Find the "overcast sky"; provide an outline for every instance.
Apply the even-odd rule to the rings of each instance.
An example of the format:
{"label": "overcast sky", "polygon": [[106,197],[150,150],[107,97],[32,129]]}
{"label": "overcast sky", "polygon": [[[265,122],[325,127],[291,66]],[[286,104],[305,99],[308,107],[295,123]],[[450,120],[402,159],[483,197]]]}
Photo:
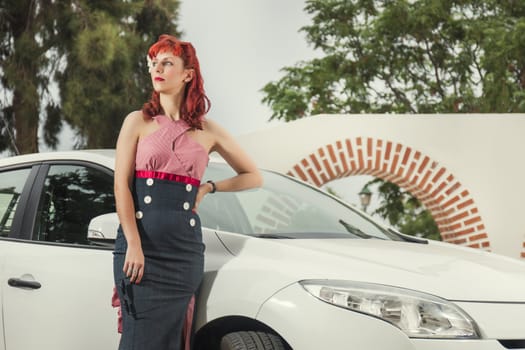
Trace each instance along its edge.
{"label": "overcast sky", "polygon": [[282,76],[280,69],[285,66],[293,66],[297,61],[314,58],[314,50],[306,44],[305,35],[298,30],[303,26],[309,24],[309,17],[304,13],[305,0],[183,0],[180,11],[180,27],[184,32],[183,38],[193,43],[200,61],[206,90],[213,105],[208,117],[214,119],[235,135],[268,127],[279,122],[267,123],[271,114],[269,108],[260,102],[263,96],[260,91],[265,84]]}

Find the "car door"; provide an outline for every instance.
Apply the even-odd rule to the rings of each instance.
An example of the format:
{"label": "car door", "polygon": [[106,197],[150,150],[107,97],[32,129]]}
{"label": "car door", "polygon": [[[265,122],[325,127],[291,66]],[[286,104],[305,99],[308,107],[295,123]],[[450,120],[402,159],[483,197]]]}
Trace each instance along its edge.
{"label": "car door", "polygon": [[[115,211],[113,193],[113,180],[111,171],[94,164],[75,162],[49,162],[33,167],[38,168],[22,214],[17,213],[11,220],[4,215],[3,220],[19,225],[12,239],[2,241],[1,251],[2,275],[2,296],[5,350],[52,349],[56,350],[67,349],[117,349],[118,339],[116,310],[110,306],[113,286],[111,248],[98,246],[87,239],[87,227],[92,217]],[[17,216],[23,215],[23,220],[17,220]]]}

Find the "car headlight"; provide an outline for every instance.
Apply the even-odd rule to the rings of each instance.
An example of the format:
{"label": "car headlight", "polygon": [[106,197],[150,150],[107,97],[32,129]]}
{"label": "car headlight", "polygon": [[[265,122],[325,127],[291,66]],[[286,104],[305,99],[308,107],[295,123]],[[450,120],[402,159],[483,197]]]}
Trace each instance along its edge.
{"label": "car headlight", "polygon": [[415,338],[480,338],[479,330],[474,320],[465,312],[453,303],[438,297],[428,294],[406,289],[376,284],[347,281],[325,280],[305,280],[300,282],[304,289],[314,296],[325,302],[351,310],[373,316],[388,322],[398,327],[410,337]]}

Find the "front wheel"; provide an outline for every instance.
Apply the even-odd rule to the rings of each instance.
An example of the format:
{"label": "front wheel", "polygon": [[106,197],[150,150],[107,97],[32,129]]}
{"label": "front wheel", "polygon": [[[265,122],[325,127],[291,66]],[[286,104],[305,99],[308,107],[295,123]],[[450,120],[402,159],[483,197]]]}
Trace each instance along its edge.
{"label": "front wheel", "polygon": [[230,333],[224,336],[221,341],[221,350],[284,350],[286,349],[281,338],[273,334],[261,332],[249,331],[238,332]]}

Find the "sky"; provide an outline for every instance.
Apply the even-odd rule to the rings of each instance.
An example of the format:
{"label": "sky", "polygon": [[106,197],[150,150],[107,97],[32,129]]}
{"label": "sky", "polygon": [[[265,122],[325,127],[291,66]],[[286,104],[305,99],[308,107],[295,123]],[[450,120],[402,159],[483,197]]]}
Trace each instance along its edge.
{"label": "sky", "polygon": [[298,30],[309,23],[309,16],[303,11],[305,0],[182,0],[179,21],[184,40],[192,42],[196,49],[200,62],[206,91],[213,105],[207,117],[216,121],[235,135],[257,130],[278,124],[278,121],[268,122],[271,112],[269,107],[262,104],[263,95],[261,91],[265,84],[279,79],[282,75],[280,69],[286,66],[291,66],[300,61],[313,58],[315,54],[313,49],[307,45],[304,34]]}

